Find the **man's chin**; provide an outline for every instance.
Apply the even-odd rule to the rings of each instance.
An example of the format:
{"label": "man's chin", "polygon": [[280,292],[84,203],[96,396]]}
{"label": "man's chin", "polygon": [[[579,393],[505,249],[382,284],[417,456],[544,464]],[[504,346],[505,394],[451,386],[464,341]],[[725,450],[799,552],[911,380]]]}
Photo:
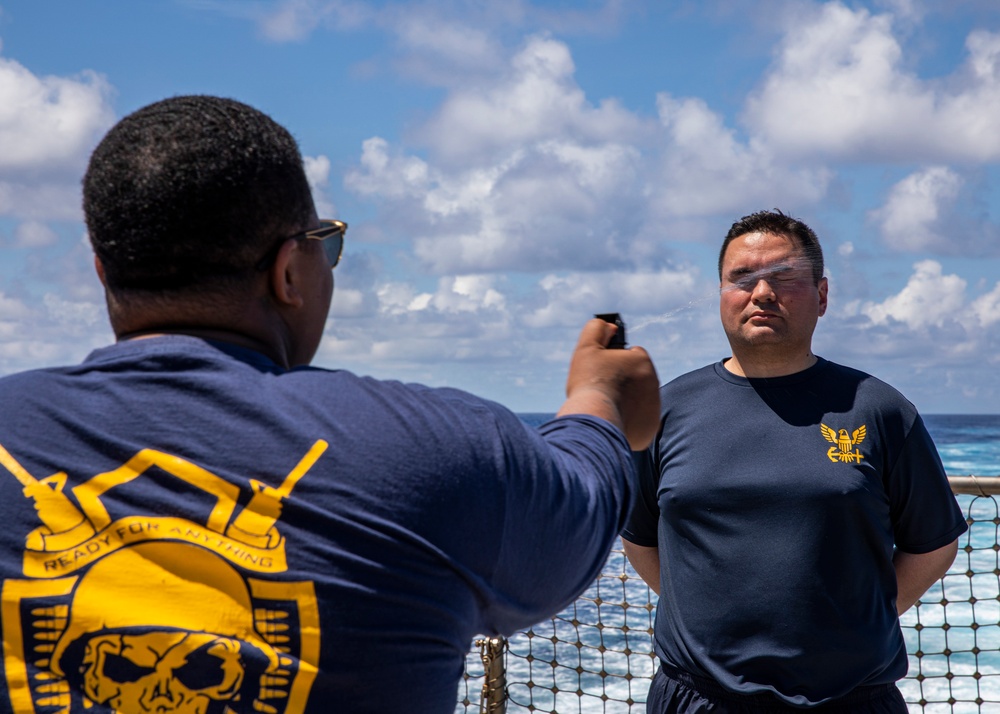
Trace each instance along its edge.
{"label": "man's chin", "polygon": [[740,332],[739,337],[744,344],[751,346],[778,344],[784,341],[784,332],[775,325],[758,325],[754,326],[745,326]]}

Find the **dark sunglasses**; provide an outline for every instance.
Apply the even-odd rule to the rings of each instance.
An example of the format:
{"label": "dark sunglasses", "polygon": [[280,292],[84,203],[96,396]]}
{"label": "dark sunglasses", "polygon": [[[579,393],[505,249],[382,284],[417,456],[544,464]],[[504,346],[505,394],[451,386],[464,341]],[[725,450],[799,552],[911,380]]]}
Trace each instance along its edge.
{"label": "dark sunglasses", "polygon": [[342,254],[345,233],[348,225],[342,221],[331,219],[320,219],[320,227],[280,239],[277,243],[255,266],[257,270],[266,270],[273,262],[281,246],[288,240],[317,240],[322,242],[322,246],[332,269],[338,264]]}

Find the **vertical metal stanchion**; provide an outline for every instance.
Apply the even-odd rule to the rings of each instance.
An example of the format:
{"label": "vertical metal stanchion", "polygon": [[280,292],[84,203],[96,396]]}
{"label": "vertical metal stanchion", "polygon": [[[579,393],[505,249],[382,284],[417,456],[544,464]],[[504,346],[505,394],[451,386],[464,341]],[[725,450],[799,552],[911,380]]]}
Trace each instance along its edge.
{"label": "vertical metal stanchion", "polygon": [[479,710],[480,714],[505,714],[507,706],[506,675],[504,655],[507,645],[506,639],[501,637],[476,640],[484,667],[484,681],[482,689]]}

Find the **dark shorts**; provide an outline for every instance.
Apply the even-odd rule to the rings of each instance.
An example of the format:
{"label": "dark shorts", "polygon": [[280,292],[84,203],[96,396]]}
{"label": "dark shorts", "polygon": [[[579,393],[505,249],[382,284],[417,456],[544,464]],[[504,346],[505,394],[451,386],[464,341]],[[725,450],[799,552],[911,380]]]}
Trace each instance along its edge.
{"label": "dark shorts", "polygon": [[768,694],[740,695],[729,692],[712,680],[696,677],[664,665],[654,676],[647,698],[647,714],[786,714],[792,712],[820,712],[832,714],[907,714],[908,710],[901,693],[895,684],[888,684],[860,687],[842,697],[822,705],[805,709],[789,705]]}

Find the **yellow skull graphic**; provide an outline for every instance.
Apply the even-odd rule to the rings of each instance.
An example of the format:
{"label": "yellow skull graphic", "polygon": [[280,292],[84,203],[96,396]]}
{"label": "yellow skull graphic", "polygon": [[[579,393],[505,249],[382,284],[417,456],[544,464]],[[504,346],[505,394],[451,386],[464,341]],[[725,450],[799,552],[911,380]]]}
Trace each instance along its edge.
{"label": "yellow skull graphic", "polygon": [[107,634],[94,636],[87,643],[82,665],[85,693],[91,701],[103,703],[123,712],[174,712],[186,714],[205,714],[213,702],[230,701],[239,691],[244,678],[245,667],[240,655],[241,645],[239,641],[201,633],[154,632],[140,635]]}
{"label": "yellow skull graphic", "polygon": [[[224,711],[225,702],[238,702],[244,695],[253,700],[263,675],[279,672],[278,654],[255,630],[252,602],[244,579],[225,560],[198,546],[174,542],[148,542],[118,551],[95,564],[79,582],[73,595],[68,626],[57,644],[51,662],[52,671],[81,687],[89,701],[107,705],[121,712],[171,712],[199,714]],[[240,711],[251,704],[246,701],[231,706]]]}

